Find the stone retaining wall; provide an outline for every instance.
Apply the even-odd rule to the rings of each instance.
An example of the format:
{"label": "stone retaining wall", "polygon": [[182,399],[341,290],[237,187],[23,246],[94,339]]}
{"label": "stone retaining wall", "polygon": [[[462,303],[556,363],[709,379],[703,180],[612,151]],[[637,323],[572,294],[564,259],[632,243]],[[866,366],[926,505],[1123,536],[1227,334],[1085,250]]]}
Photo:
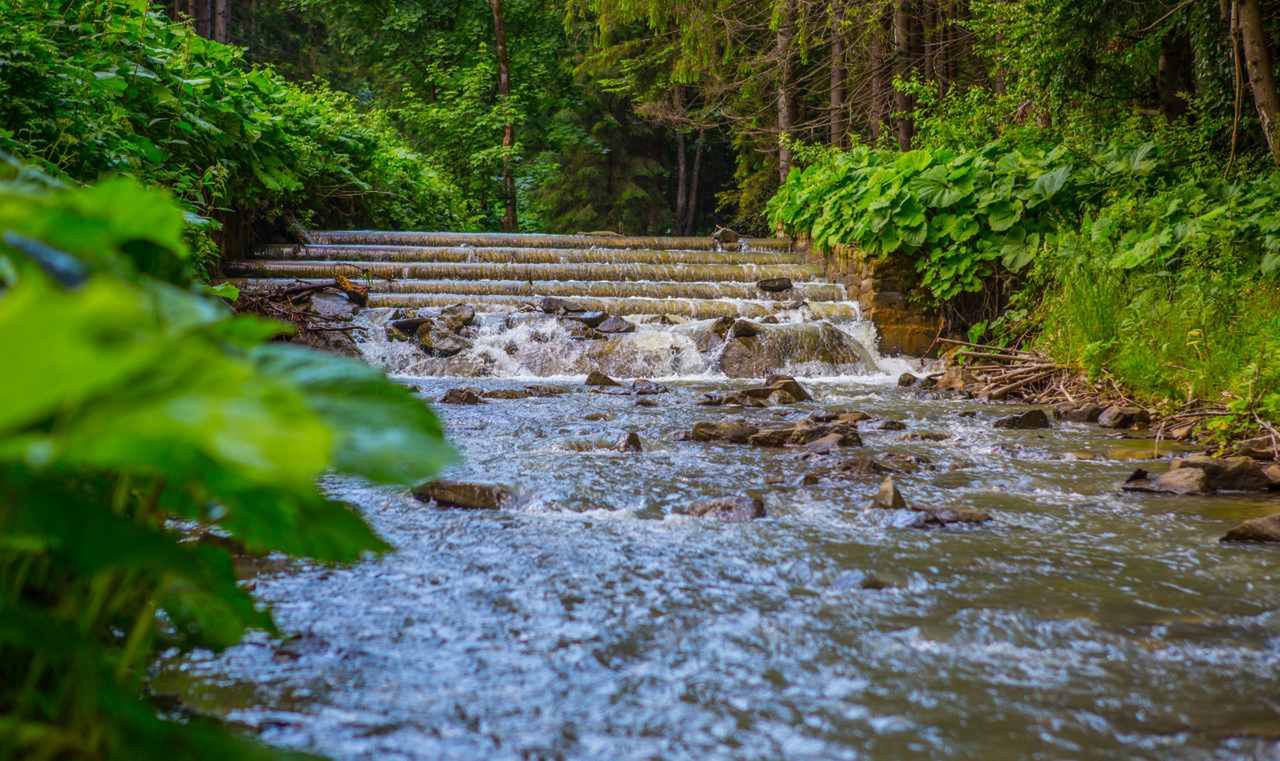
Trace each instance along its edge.
{"label": "stone retaining wall", "polygon": [[858,301],[864,317],[875,323],[880,339],[879,351],[886,355],[902,354],[920,356],[927,354],[943,326],[943,319],[938,310],[923,306],[918,291],[918,276],[910,262],[901,258],[891,258],[881,261],[868,261],[855,249],[841,246],[826,254],[812,252],[805,241],[797,241],[797,245],[804,250],[810,263],[824,268],[826,279],[844,285],[850,295]]}

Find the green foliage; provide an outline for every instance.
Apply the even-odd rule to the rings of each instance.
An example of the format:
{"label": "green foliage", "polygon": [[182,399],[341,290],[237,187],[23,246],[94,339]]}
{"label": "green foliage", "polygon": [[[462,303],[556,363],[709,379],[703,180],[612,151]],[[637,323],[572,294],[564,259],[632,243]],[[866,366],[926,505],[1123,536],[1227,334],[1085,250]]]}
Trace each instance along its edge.
{"label": "green foliage", "polygon": [[922,282],[937,300],[947,300],[965,292],[977,292],[999,267],[1018,273],[1051,239],[1058,223],[1074,212],[1084,194],[1097,183],[1096,172],[1087,173],[1062,148],[1047,152],[1032,149],[1014,150],[995,142],[975,151],[917,150],[905,153],[864,148],[834,154],[793,173],[769,205],[770,221],[794,233],[806,234],[820,251],[839,245],[852,246],[870,256],[915,255]]}
{"label": "green foliage", "polygon": [[0,148],[75,180],[91,181],[107,173],[123,173],[172,189],[188,209],[231,225],[273,223],[290,214],[304,223],[329,226],[356,225],[458,227],[471,223],[455,189],[444,174],[400,139],[384,114],[358,111],[349,97],[318,88],[303,89],[286,83],[269,69],[247,67],[238,49],[209,41],[132,1],[58,3],[51,0],[18,0],[0,5]]}
{"label": "green foliage", "polygon": [[196,525],[253,552],[279,551],[323,561],[348,562],[387,547],[353,510],[320,494],[316,480],[329,471],[391,484],[410,484],[435,474],[451,457],[436,417],[412,393],[361,363],[265,341],[290,329],[285,325],[233,315],[222,301],[185,286],[191,254],[182,241],[183,214],[165,195],[125,179],[51,192],[28,180],[0,180],[0,350],[6,359],[0,410],[0,757],[132,758],[261,758],[278,756],[199,721],[178,725],[163,721],[141,697],[142,670],[160,648],[230,647],[250,628],[273,630],[270,615],[238,584],[224,542],[197,542]]}

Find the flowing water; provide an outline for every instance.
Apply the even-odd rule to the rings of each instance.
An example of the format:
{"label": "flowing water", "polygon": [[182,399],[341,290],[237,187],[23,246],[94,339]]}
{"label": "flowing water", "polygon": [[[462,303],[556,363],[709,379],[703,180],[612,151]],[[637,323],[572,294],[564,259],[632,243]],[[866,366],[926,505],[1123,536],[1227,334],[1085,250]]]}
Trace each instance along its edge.
{"label": "flowing water", "polygon": [[[405,492],[334,478],[325,487],[358,507],[396,551],[349,568],[269,563],[248,583],[273,609],[287,639],[252,638],[225,653],[176,658],[159,664],[152,689],[256,732],[272,744],[354,759],[957,759],[1280,758],[1280,556],[1274,548],[1220,545],[1216,539],[1234,523],[1280,509],[1270,497],[1169,498],[1121,495],[1118,486],[1135,466],[1159,469],[1170,452],[1098,428],[1061,423],[1046,432],[993,429],[993,419],[1018,409],[899,389],[893,381],[907,362],[876,357],[859,370],[802,366],[813,400],[793,406],[748,410],[697,406],[703,393],[744,386],[717,372],[717,347],[698,347],[685,326],[648,325],[620,340],[619,368],[642,367],[672,389],[645,407],[632,397],[591,393],[581,383],[581,343],[557,331],[553,318],[482,316],[465,377],[427,377],[447,369],[370,329],[366,355],[433,400],[450,388],[515,389],[532,382],[564,386],[565,396],[436,406],[464,460],[449,477],[510,485],[520,498],[503,512],[443,511],[424,505]],[[822,475],[827,462],[791,451],[677,440],[696,421],[740,418],[770,423],[845,408],[904,423],[901,432],[864,422],[862,451],[903,470],[896,480],[912,505],[980,508],[994,518],[984,525],[927,531],[910,527],[911,512],[866,508],[879,483],[873,478]],[[769,517],[748,523],[720,523],[678,515],[696,500],[739,494],[762,494]],[[645,452],[624,454],[607,448],[630,430],[642,436]],[[873,341],[868,326],[847,320],[839,328],[864,344]],[[390,310],[373,310],[359,318],[374,327],[388,320]],[[812,321],[798,311],[781,320]]]}

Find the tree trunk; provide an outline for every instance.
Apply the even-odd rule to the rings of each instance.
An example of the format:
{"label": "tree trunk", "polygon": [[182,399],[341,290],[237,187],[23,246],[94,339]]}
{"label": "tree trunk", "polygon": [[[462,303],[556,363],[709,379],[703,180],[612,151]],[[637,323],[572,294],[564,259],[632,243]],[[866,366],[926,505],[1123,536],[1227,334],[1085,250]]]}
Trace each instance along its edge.
{"label": "tree trunk", "polygon": [[[910,78],[913,48],[912,39],[913,34],[911,12],[909,0],[894,0],[893,19],[894,45],[894,73],[896,78],[904,80]],[[906,151],[910,149],[914,131],[914,126],[911,115],[914,105],[911,95],[895,87],[894,94],[894,101],[898,141],[900,150]]]}
{"label": "tree trunk", "polygon": [[794,0],[782,0],[781,12],[776,37],[776,55],[779,72],[777,103],[777,125],[779,136],[779,161],[778,166],[780,182],[786,182],[792,163],[792,153],[786,142],[789,137],[793,126],[794,88],[792,69],[792,44],[794,36]]}
{"label": "tree trunk", "polygon": [[[516,193],[511,154],[515,141],[515,127],[509,113],[504,128],[502,144],[504,149],[503,168],[503,182],[506,208],[502,223],[502,231],[513,232],[518,229],[516,202]],[[494,22],[495,43],[498,66],[498,95],[503,106],[509,108],[510,88],[510,76],[506,34],[502,9],[502,0],[489,0]]]}
{"label": "tree trunk", "polygon": [[695,142],[694,158],[690,180],[686,216],[683,222],[683,234],[688,235],[692,233],[695,221],[699,188],[700,168],[704,151],[705,132],[701,129]]}
{"label": "tree trunk", "polygon": [[213,11],[212,34],[212,39],[226,44],[229,40],[228,32],[230,19],[230,0],[213,0],[214,9]]}
{"label": "tree trunk", "polygon": [[192,0],[192,16],[194,20],[196,33],[201,36],[207,38],[211,37],[212,27],[212,13],[211,4],[212,0]]}
{"label": "tree trunk", "polygon": [[868,114],[868,134],[873,144],[878,142],[889,113],[890,89],[889,75],[891,68],[890,63],[889,46],[891,15],[886,8],[874,17],[870,28],[869,55],[870,77],[870,102]]}
{"label": "tree trunk", "polygon": [[844,30],[845,11],[844,0],[831,0],[831,32],[832,36],[829,97],[830,107],[830,145],[839,148],[844,148],[847,130],[845,113],[846,85],[847,74],[845,61]]}
{"label": "tree trunk", "polygon": [[1280,96],[1277,92],[1272,59],[1267,42],[1259,0],[1238,0],[1238,20],[1242,39],[1249,84],[1252,91],[1264,135],[1276,163],[1280,165],[1280,121]]}
{"label": "tree trunk", "polygon": [[676,201],[673,227],[676,234],[683,234],[684,220],[687,214],[688,170],[686,152],[686,138],[684,132],[677,128],[676,133],[676,148],[677,156]]}
{"label": "tree trunk", "polygon": [[1193,74],[1193,52],[1189,37],[1184,31],[1165,35],[1161,42],[1161,51],[1158,74],[1158,88],[1162,112],[1171,121],[1180,117],[1188,111],[1189,105],[1184,93],[1190,93],[1194,87]]}

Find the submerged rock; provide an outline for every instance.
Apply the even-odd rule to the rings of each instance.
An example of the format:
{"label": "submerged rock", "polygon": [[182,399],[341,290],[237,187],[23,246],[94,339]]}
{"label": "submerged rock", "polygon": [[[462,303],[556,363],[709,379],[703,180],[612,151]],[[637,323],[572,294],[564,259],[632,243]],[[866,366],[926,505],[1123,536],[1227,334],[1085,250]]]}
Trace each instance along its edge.
{"label": "submerged rock", "polygon": [[533,394],[528,389],[497,389],[482,391],[481,396],[486,399],[514,400],[530,398]]}
{"label": "submerged rock", "polygon": [[1219,541],[1223,542],[1260,542],[1273,543],[1280,542],[1280,513],[1246,521],[1228,531]]}
{"label": "submerged rock", "polygon": [[613,418],[611,413],[601,411],[599,412],[590,413],[584,416],[583,420],[590,422],[600,422],[612,420]]}
{"label": "submerged rock", "polygon": [[941,432],[929,431],[918,431],[905,434],[898,439],[907,442],[915,441],[936,442],[949,440],[952,438],[951,434]]}
{"label": "submerged rock", "polygon": [[420,485],[413,490],[413,495],[418,499],[445,508],[484,510],[494,510],[501,509],[512,501],[514,495],[505,486],[440,480]]}
{"label": "submerged rock", "polygon": [[524,388],[531,396],[538,397],[551,397],[565,395],[569,393],[568,389],[556,386],[540,385],[529,385]]}
{"label": "submerged rock", "polygon": [[873,507],[884,509],[907,509],[907,504],[891,476],[885,478],[872,502]]}
{"label": "submerged rock", "polygon": [[439,400],[440,403],[446,404],[473,405],[485,403],[478,389],[467,387],[462,388],[456,388],[448,390]]}
{"label": "submerged rock", "polygon": [[993,428],[1022,430],[1043,429],[1050,428],[1051,424],[1048,416],[1043,410],[1036,409],[1002,418],[993,423]]}
{"label": "submerged rock", "polygon": [[621,437],[614,445],[613,450],[621,452],[642,452],[644,448],[642,440],[638,434],[634,432],[629,432]]}
{"label": "submerged rock", "polygon": [[767,517],[762,497],[756,496],[738,496],[734,497],[710,500],[694,504],[687,509],[686,514],[693,517],[714,519],[729,522],[743,522]]}
{"label": "submerged rock", "polygon": [[887,431],[904,431],[907,427],[905,423],[895,420],[886,420],[876,427],[878,430]]}
{"label": "submerged rock", "polygon": [[916,528],[932,528],[943,527],[955,524],[975,524],[988,522],[992,519],[989,514],[981,511],[964,508],[938,508],[934,509],[914,510],[918,518],[909,527]]}

